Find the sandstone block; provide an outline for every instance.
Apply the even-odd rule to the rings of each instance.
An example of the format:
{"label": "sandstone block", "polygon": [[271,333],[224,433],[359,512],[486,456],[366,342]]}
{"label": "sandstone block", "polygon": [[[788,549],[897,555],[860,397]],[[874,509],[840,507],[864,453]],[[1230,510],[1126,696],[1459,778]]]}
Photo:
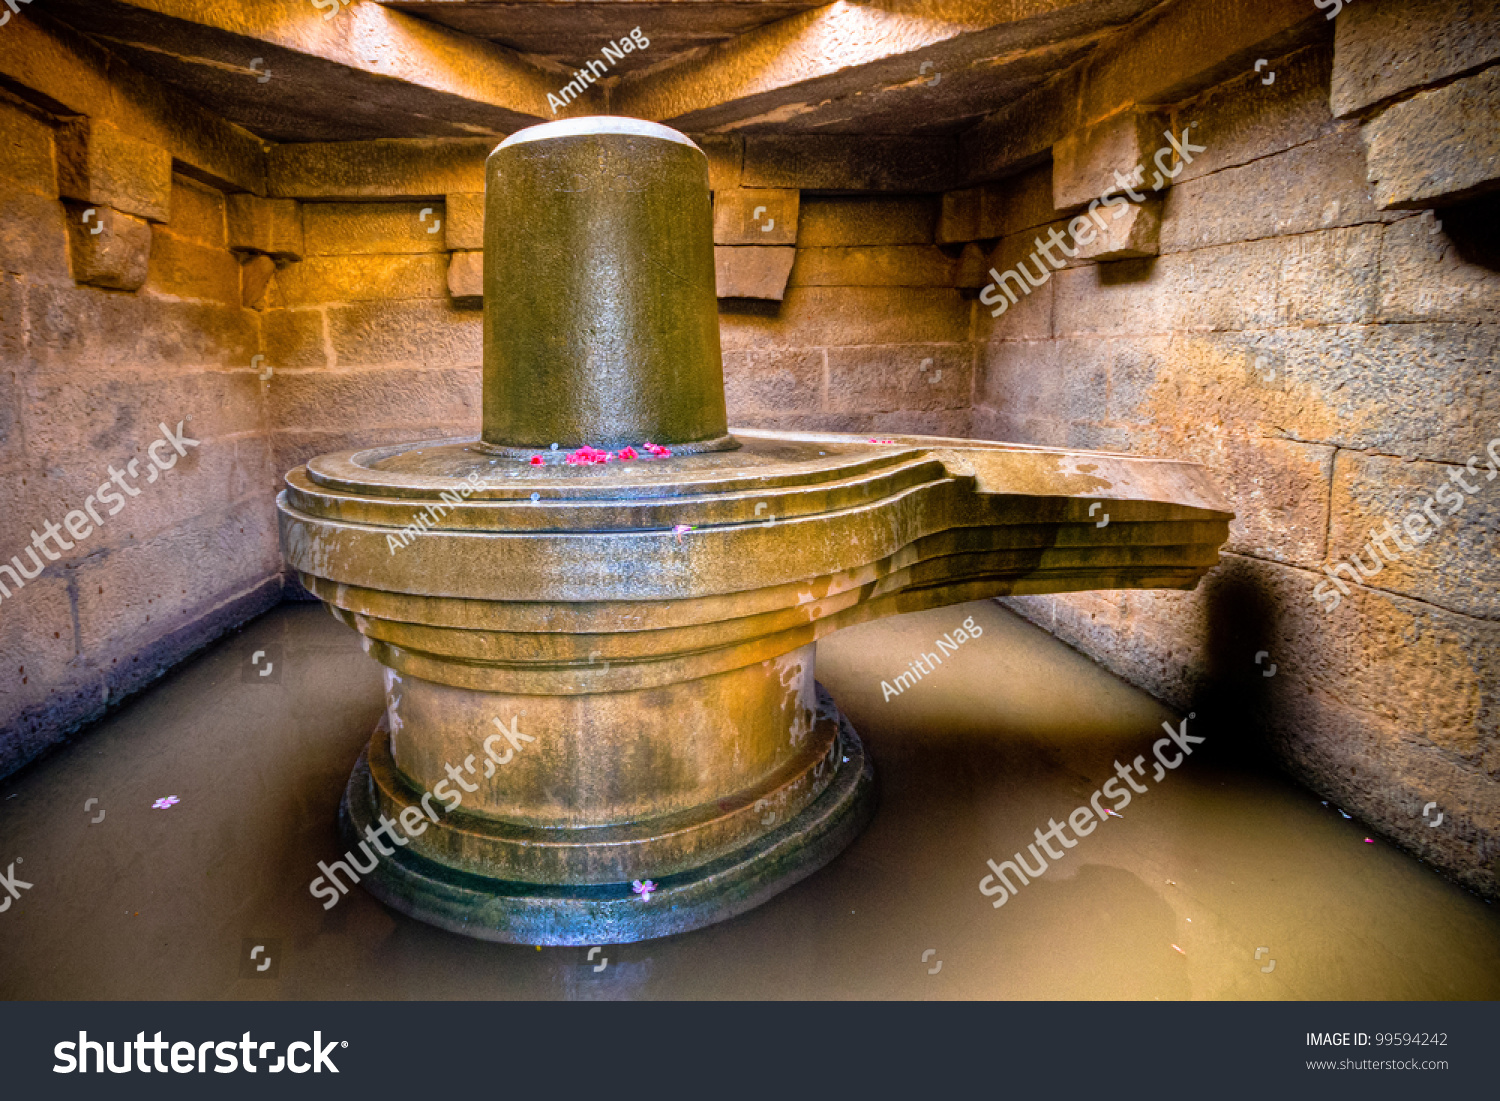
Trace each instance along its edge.
{"label": "sandstone block", "polygon": [[716,246],[714,251],[717,297],[724,298],[782,300],[797,250],[791,247],[753,246]]}
{"label": "sandstone block", "polygon": [[482,303],[483,291],[483,251],[457,251],[450,254],[447,273],[447,289],[456,304],[463,303],[478,305]]}
{"label": "sandstone block", "polygon": [[482,322],[473,312],[456,310],[447,300],[425,300],[421,301],[371,302],[327,307],[329,343],[340,366],[400,364],[452,367],[478,367],[482,361]]}
{"label": "sandstone block", "polygon": [[66,108],[62,114],[105,115],[114,92],[108,76],[109,55],[89,39],[65,26],[13,14],[0,45],[0,67],[14,83]]}
{"label": "sandstone block", "polygon": [[329,202],[304,204],[303,219],[307,255],[356,255],[441,252],[448,250],[444,229],[445,218],[442,205],[419,201],[399,203],[353,203]]}
{"label": "sandstone block", "polygon": [[1053,166],[1047,164],[1019,174],[997,184],[986,185],[981,191],[980,237],[985,239],[1009,236],[1056,221],[1061,216],[1053,204],[1051,175]]}
{"label": "sandstone block", "polygon": [[[263,435],[259,384],[249,370],[169,376],[148,381],[115,375],[83,379],[47,376],[27,388],[26,409],[29,443],[50,453],[89,455],[89,461],[68,465],[52,477],[28,479],[37,499],[26,512],[36,524],[39,516],[53,516],[60,522],[69,510],[85,510],[87,500],[108,480],[110,467],[121,470],[137,491],[113,517],[105,509],[91,532],[80,527],[77,557],[137,543],[234,499],[263,494],[273,482]],[[198,442],[184,445],[180,454],[170,446],[156,446],[156,457],[172,464],[164,473],[155,466],[150,448],[163,438],[162,423]]]}
{"label": "sandstone block", "polygon": [[794,189],[757,188],[719,191],[714,194],[714,240],[716,245],[790,245],[796,242],[800,192]]}
{"label": "sandstone block", "polygon": [[976,240],[983,236],[980,232],[980,212],[982,195],[978,188],[943,193],[936,240],[938,244],[964,243]]}
{"label": "sandstone block", "polygon": [[1314,21],[1326,24],[1322,13],[1304,0],[1263,0],[1253,5],[1188,4],[1165,9],[1159,18],[1142,21],[1124,33],[1121,40],[1091,58],[1082,85],[1080,116],[1084,123],[1100,120],[1131,104],[1173,103],[1240,73],[1257,58],[1269,56],[1252,50],[1284,49],[1310,41],[1322,30]]}
{"label": "sandstone block", "polygon": [[[1203,135],[1194,143],[1208,147],[1194,154],[1192,164],[1185,163],[1172,188],[1178,189],[1188,181],[1232,167],[1247,165],[1319,139],[1339,129],[1330,112],[1328,102],[1328,75],[1333,63],[1332,46],[1322,43],[1270,58],[1262,73],[1247,68],[1234,78],[1216,86],[1179,108],[1177,118],[1200,122],[1193,133]],[[1288,188],[1282,198],[1288,200],[1304,188]],[[1275,77],[1270,87],[1263,82],[1273,72]]]}
{"label": "sandstone block", "polygon": [[483,193],[485,185],[485,162],[495,143],[493,139],[476,139],[472,141],[386,139],[360,142],[301,143],[275,145],[267,155],[268,195],[304,199],[380,199],[460,193]]}
{"label": "sandstone block", "polygon": [[[1298,235],[1329,228],[1392,220],[1400,215],[1381,215],[1375,208],[1373,190],[1366,179],[1365,150],[1353,125],[1338,123],[1324,136],[1292,149],[1190,181],[1175,183],[1166,200],[1166,219],[1162,229],[1162,251],[1173,252],[1283,235]],[[1297,187],[1287,187],[1287,180],[1298,180]]]}
{"label": "sandstone block", "polygon": [[[263,499],[281,475],[271,468],[268,441],[261,435],[225,439],[210,437],[194,427],[197,417],[186,422],[186,435],[203,440],[200,448],[190,448],[187,456],[178,456],[175,467],[150,482],[151,464],[144,449],[162,436],[158,430],[139,439],[140,452],[102,455],[97,466],[68,479],[55,505],[57,521],[63,522],[67,510],[77,510],[71,534],[76,550],[68,552],[71,560],[140,545],[180,525],[194,523],[198,516],[216,511],[229,501]],[[110,517],[95,495],[107,476],[107,463],[124,472],[133,460],[137,474],[133,479],[140,492],[117,517]],[[91,497],[104,525],[95,526],[85,510]]]}
{"label": "sandstone block", "polygon": [[167,151],[173,159],[191,168],[198,176],[228,190],[259,190],[264,187],[265,155],[262,139],[154,75],[126,63],[84,35],[102,32],[102,24],[92,21],[82,34],[59,22],[24,17],[10,21],[0,44],[0,68],[16,85],[33,90],[42,104],[58,115],[79,115],[108,122],[136,138]]}
{"label": "sandstone block", "polygon": [[1454,365],[1487,364],[1500,352],[1500,335],[1489,325],[1431,323],[1404,325],[1358,325],[1245,333],[1187,333],[1130,340],[1143,350],[1134,380],[1115,371],[1112,381],[1112,417],[1138,424],[1240,425],[1256,432],[1411,458],[1460,463],[1484,450],[1500,417],[1500,396],[1482,371],[1456,370]]}
{"label": "sandstone block", "polygon": [[1393,106],[1365,124],[1364,135],[1368,150],[1368,171],[1380,209],[1415,209],[1455,202],[1500,188],[1500,73],[1500,65],[1438,89],[1423,92]]}
{"label": "sandstone block", "polygon": [[1120,190],[1115,175],[1116,170],[1129,179],[1138,165],[1144,167],[1146,181],[1152,180],[1152,158],[1165,144],[1165,119],[1152,112],[1128,109],[1068,134],[1053,147],[1052,183],[1054,207],[1060,212],[1087,205],[1107,192]]}
{"label": "sandstone block", "polygon": [[956,142],[947,138],[864,137],[787,135],[783,136],[751,135],[746,137],[741,186],[832,190],[919,191],[940,190],[951,182]]}
{"label": "sandstone block", "polygon": [[1069,424],[1054,419],[1013,415],[982,405],[977,405],[972,409],[971,428],[976,439],[1049,447],[1066,447]]}
{"label": "sandstone block", "polygon": [[184,176],[174,174],[171,205],[172,212],[171,231],[176,236],[207,247],[223,249],[228,247],[226,216],[226,197],[223,193]]}
{"label": "sandstone block", "polygon": [[235,256],[225,250],[206,247],[178,237],[166,227],[154,227],[147,284],[152,292],[184,299],[203,299],[237,307],[242,304],[242,287],[240,266]]}
{"label": "sandstone block", "polygon": [[258,310],[263,308],[268,287],[275,272],[275,262],[270,256],[263,254],[256,254],[247,257],[240,265],[241,292],[241,303],[245,308]]}
{"label": "sandstone block", "polygon": [[1162,200],[1158,196],[1141,203],[1131,203],[1122,208],[1101,208],[1099,212],[1105,227],[1102,231],[1097,220],[1086,216],[1073,219],[1069,226],[1069,236],[1079,259],[1101,261],[1144,258],[1157,255],[1160,247]]}
{"label": "sandstone block", "polygon": [[206,301],[181,301],[149,295],[103,294],[85,287],[32,284],[26,290],[31,356],[37,367],[97,375],[106,369],[121,368],[136,375],[161,366],[178,373],[186,367],[245,367],[258,349],[259,337],[255,316],[239,308]]}
{"label": "sandstone block", "polygon": [[69,202],[67,223],[74,282],[118,290],[135,291],[146,282],[152,252],[153,236],[150,224],[145,220],[102,206],[87,206]]}
{"label": "sandstone block", "polygon": [[[113,554],[90,559],[78,568],[78,611],[80,649],[87,654],[109,653],[123,646],[136,646],[180,628],[203,611],[281,572],[276,520],[260,500],[248,500],[199,516],[145,543],[123,548]],[[212,571],[199,568],[205,560],[215,563]]]}
{"label": "sandstone block", "polygon": [[80,205],[75,213],[56,201],[31,191],[0,189],[0,270],[34,279],[67,280],[69,276],[70,233],[65,227],[70,219],[76,219],[87,206]]}
{"label": "sandstone block", "polygon": [[172,187],[172,157],[169,151],[134,137],[106,122],[80,117],[64,123],[57,132],[58,191],[62,197],[87,203],[109,205],[120,212],[154,222],[168,222]]}
{"label": "sandstone block", "polygon": [[1015,434],[1012,419],[1007,415],[997,411],[977,400],[971,411],[971,433],[975,440],[1019,442],[1021,437]]}
{"label": "sandstone block", "polygon": [[1286,605],[1289,651],[1304,654],[1304,678],[1316,691],[1377,717],[1415,736],[1460,755],[1474,756],[1483,751],[1487,731],[1494,730],[1495,716],[1486,688],[1500,672],[1500,627],[1384,592],[1353,587],[1331,611],[1311,594],[1328,578],[1319,571],[1294,589]]}
{"label": "sandstone block", "polygon": [[404,432],[411,426],[445,424],[468,431],[478,432],[482,409],[480,372],[475,368],[412,368],[325,372],[297,372],[278,379],[271,392],[272,422],[288,430],[355,431],[378,428],[390,432]]}
{"label": "sandstone block", "polygon": [[965,245],[954,269],[953,285],[964,292],[977,292],[989,282],[989,253],[974,241]]}
{"label": "sandstone block", "polygon": [[[0,670],[6,677],[7,690],[0,702],[0,728],[6,732],[0,739],[0,774],[7,774],[41,751],[48,741],[35,718],[53,709],[65,710],[75,687],[91,678],[72,661],[76,656],[69,582],[61,569],[24,582],[24,587],[18,589],[8,573],[0,573],[0,580],[9,592],[0,603]],[[100,688],[94,683],[92,689],[96,699]],[[7,552],[19,545],[7,542]],[[10,501],[2,501],[0,507],[10,508]],[[30,558],[22,559],[30,569]]]}
{"label": "sandstone block", "polygon": [[[1174,384],[1177,376],[1200,368],[1200,360],[1194,356],[1195,346],[1187,339],[1164,334],[1153,336],[1132,336],[1100,339],[1088,338],[1068,341],[1064,346],[1070,358],[1097,357],[1105,366],[1109,379],[1109,400],[1103,420],[1149,431],[1152,425],[1173,418],[1173,405],[1182,389]],[[1229,391],[1226,401],[1248,405],[1251,399],[1245,392],[1251,384],[1245,377],[1213,374],[1210,368],[1211,379],[1205,385],[1221,387]],[[1253,413],[1248,413],[1238,424],[1258,424]],[[1247,361],[1242,358],[1233,365],[1236,370],[1244,370]],[[1201,410],[1195,409],[1182,415],[1196,416]]]}
{"label": "sandstone block", "polygon": [[1145,429],[1142,449],[1151,454],[1164,454],[1199,462],[1225,474],[1219,480],[1235,513],[1226,550],[1313,569],[1321,563],[1325,550],[1333,455],[1332,447],[1235,431],[1206,434],[1198,432],[1195,425],[1181,417],[1173,422]]}
{"label": "sandstone block", "polygon": [[823,391],[824,355],[819,349],[770,349],[762,351],[732,351],[724,354],[726,398],[731,424],[744,423],[744,415],[756,413],[793,412],[814,412],[821,408]]}
{"label": "sandstone block", "polygon": [[445,199],[445,230],[447,247],[454,250],[479,250],[483,249],[484,209],[484,192],[449,193]]}
{"label": "sandstone block", "polygon": [[710,189],[715,192],[737,188],[741,186],[744,139],[741,135],[725,134],[708,134],[693,137],[696,142],[708,157]]}
{"label": "sandstone block", "polygon": [[1134,435],[1127,427],[1103,425],[1091,421],[1069,422],[1065,446],[1076,449],[1129,453],[1136,448]]}
{"label": "sandstone block", "polygon": [[[175,475],[195,469],[223,439],[258,433],[263,426],[259,389],[247,355],[241,362],[224,365],[229,369],[170,374],[137,372],[131,387],[120,385],[133,365],[126,363],[90,374],[60,371],[37,372],[27,383],[25,394],[28,438],[31,445],[48,453],[94,455],[99,465],[137,455],[146,463],[148,445],[161,434],[159,424],[185,422],[187,433],[205,443],[203,447],[188,447],[171,469],[167,482],[180,481]],[[99,481],[92,477],[101,467],[91,463],[78,463],[78,484],[94,489]],[[131,513],[127,510],[108,526],[115,527]],[[144,500],[132,497],[132,510]]]}
{"label": "sandstone block", "polygon": [[870,426],[871,433],[878,436],[905,434],[913,434],[966,439],[970,439],[973,420],[971,410],[962,408],[937,410],[904,410],[875,413]]}
{"label": "sandstone block", "polygon": [[1334,24],[1336,52],[1331,84],[1331,107],[1338,117],[1348,117],[1408,92],[1457,76],[1500,58],[1500,4],[1492,0],[1439,0],[1423,3],[1407,3],[1400,0],[1365,0],[1347,4]]}
{"label": "sandstone block", "polygon": [[249,193],[238,193],[227,196],[226,202],[229,247],[233,249],[263,252],[279,259],[300,260],[305,254],[303,215],[300,203],[290,199],[265,199]]}
{"label": "sandstone block", "polygon": [[935,198],[927,196],[832,196],[810,195],[801,198],[799,214],[799,242],[804,248],[867,245],[929,244],[933,242],[939,205]]}
{"label": "sandstone block", "polygon": [[995,341],[981,347],[980,377],[976,385],[976,400],[991,409],[1015,417],[1051,415],[1066,391],[1063,380],[1063,368],[1059,363],[1059,342],[1044,341]]}
{"label": "sandstone block", "polygon": [[790,285],[853,286],[954,286],[955,260],[932,246],[889,246],[880,247],[801,248],[796,250],[796,261],[791,270]]}
{"label": "sandstone block", "polygon": [[1009,180],[1005,183],[990,183],[977,188],[979,195],[979,211],[975,228],[976,240],[992,240],[1004,235],[1003,226],[1003,219],[1007,198]]}
{"label": "sandstone block", "polygon": [[960,137],[960,161],[961,183],[977,183],[1013,175],[1021,170],[1032,168],[1045,159],[1051,148],[1082,124],[1079,108],[1082,98],[1082,66],[1073,66],[1063,71],[1056,80],[1044,83],[991,114]]}
{"label": "sandstone block", "polygon": [[967,345],[905,344],[857,347],[829,347],[827,408],[832,413],[901,412],[967,409],[970,403],[972,382],[972,352]]}
{"label": "sandstone block", "polygon": [[975,392],[985,405],[1013,416],[1043,418],[1067,422],[1085,420],[1104,421],[1108,391],[1108,361],[1097,354],[1092,342],[1064,341],[996,341],[981,348],[981,379]]}
{"label": "sandstone block", "polygon": [[1500,324],[1500,271],[1465,246],[1481,232],[1481,222],[1494,216],[1485,203],[1473,211],[1443,210],[1441,219],[1433,214],[1406,217],[1385,229],[1381,258],[1381,299],[1379,319],[1386,322],[1461,321]]}
{"label": "sandstone block", "polygon": [[1140,334],[1176,331],[1274,329],[1289,325],[1361,323],[1372,319],[1378,302],[1378,257],[1380,226],[1365,225],[1290,238],[1249,242],[1146,260],[1126,261],[1060,272],[1052,280],[1058,285],[1056,323],[1059,334]]}
{"label": "sandstone block", "polygon": [[449,292],[450,253],[407,254],[385,255],[318,255],[282,268],[277,275],[278,306],[297,308],[319,304],[401,299],[444,298]]}
{"label": "sandstone block", "polygon": [[868,344],[963,342],[969,340],[969,306],[954,289],[900,287],[790,287],[778,311],[759,303],[750,303],[745,310],[721,309],[721,336],[724,349],[833,347]]}
{"label": "sandstone block", "polygon": [[1038,263],[1046,274],[1053,271],[1042,258],[1033,259],[1035,233],[1003,238],[992,252],[977,306],[978,334],[980,340],[1001,339],[1021,340],[1042,339],[1052,335],[1052,319],[1056,279],[1049,273],[1038,288],[1025,281],[1018,282],[1018,266],[1024,262],[1035,277]]}
{"label": "sandstone block", "polygon": [[52,128],[29,110],[10,102],[0,102],[0,178],[6,190],[21,189],[50,198],[57,198],[57,187]]}
{"label": "sandstone block", "polygon": [[[18,364],[22,362],[26,332],[24,322],[24,296],[22,287],[18,280],[0,277],[0,364]],[[16,394],[17,379],[13,370],[0,371],[0,468],[8,468],[14,460],[20,460],[23,467],[25,457],[20,448],[19,400]]]}
{"label": "sandstone block", "polygon": [[[1500,562],[1494,552],[1494,534],[1500,524],[1500,484],[1495,481],[1500,470],[1500,425],[1495,425],[1492,455],[1479,450],[1471,467],[1401,460],[1351,451],[1340,452],[1333,482],[1329,560],[1347,562],[1356,554],[1366,571],[1380,569],[1365,585],[1491,621],[1500,615]],[[1383,535],[1386,554],[1377,561],[1367,547],[1373,533]],[[1396,535],[1384,532],[1388,522]]]}
{"label": "sandstone block", "polygon": [[274,368],[325,367],[329,365],[325,339],[324,312],[316,309],[270,309],[264,314],[262,350],[268,364]]}

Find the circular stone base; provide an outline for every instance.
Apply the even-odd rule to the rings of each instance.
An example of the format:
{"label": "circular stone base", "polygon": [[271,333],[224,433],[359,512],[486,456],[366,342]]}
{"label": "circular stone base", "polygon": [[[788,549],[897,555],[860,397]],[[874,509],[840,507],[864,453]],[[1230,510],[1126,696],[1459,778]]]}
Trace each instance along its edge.
{"label": "circular stone base", "polygon": [[[462,872],[399,849],[391,856],[380,858],[374,870],[361,878],[361,884],[389,907],[438,927],[484,940],[533,945],[568,946],[620,944],[677,934],[720,922],[752,909],[830,862],[867,824],[874,811],[873,771],[861,741],[846,718],[839,712],[837,771],[825,791],[799,814],[747,846],[698,868],[658,879],[648,900],[635,893],[630,883],[570,887],[500,881]],[[367,749],[356,764],[338,814],[341,832],[352,845],[363,839],[364,829],[374,823]]]}

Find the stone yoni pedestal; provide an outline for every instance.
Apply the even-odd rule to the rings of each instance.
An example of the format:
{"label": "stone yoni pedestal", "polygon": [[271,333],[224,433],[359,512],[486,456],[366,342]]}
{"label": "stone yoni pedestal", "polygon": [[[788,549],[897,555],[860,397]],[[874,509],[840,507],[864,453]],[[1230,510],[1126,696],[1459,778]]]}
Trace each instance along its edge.
{"label": "stone yoni pedestal", "polygon": [[[1187,463],[949,439],[735,431],[725,423],[706,156],[684,135],[630,118],[585,118],[537,126],[507,138],[489,159],[486,199],[484,413],[480,437],[371,448],[321,457],[291,472],[279,503],[284,551],[306,585],[357,631],[386,670],[387,713],[354,769],[340,818],[353,843],[384,819],[399,842],[361,882],[393,908],[466,935],[531,944],[601,944],[677,933],[742,913],[828,862],[857,834],[872,812],[872,769],[858,736],[814,681],[816,639],[849,623],[989,596],[1105,588],[1190,588],[1215,563],[1232,515],[1202,469]],[[587,446],[610,461],[567,460]]]}

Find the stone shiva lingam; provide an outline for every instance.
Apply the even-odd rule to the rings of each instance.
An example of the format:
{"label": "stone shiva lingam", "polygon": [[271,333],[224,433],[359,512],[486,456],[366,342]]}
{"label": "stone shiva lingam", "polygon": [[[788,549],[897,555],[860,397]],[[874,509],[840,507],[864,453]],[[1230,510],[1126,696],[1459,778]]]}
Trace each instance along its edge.
{"label": "stone shiva lingam", "polygon": [[687,136],[646,121],[598,116],[537,125],[505,139],[488,159],[484,264],[483,424],[480,437],[397,444],[322,456],[291,472],[278,502],[284,552],[305,586],[359,633],[384,668],[387,709],[351,776],[339,817],[347,839],[388,838],[362,884],[393,909],[473,937],[537,945],[616,944],[691,930],[749,910],[835,858],[873,814],[872,766],[858,735],[814,679],[816,640],[851,623],[992,596],[1100,589],[1190,588],[1215,564],[1233,515],[1203,469],[1191,463],[953,439],[728,430],[724,400],[706,156]]}

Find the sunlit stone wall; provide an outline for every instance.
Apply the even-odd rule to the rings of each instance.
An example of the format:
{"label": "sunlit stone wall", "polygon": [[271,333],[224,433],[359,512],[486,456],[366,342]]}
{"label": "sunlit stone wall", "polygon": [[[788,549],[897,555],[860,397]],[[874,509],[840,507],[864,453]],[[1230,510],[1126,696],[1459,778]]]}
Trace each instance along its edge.
{"label": "sunlit stone wall", "polygon": [[[0,565],[0,640],[0,776],[15,769],[77,726],[225,631],[281,600],[280,558],[271,503],[272,463],[264,386],[251,366],[260,341],[258,314],[241,306],[241,263],[226,244],[225,199],[221,191],[170,171],[171,158],[163,149],[154,175],[139,147],[124,149],[118,165],[93,164],[96,177],[114,170],[117,193],[65,204],[59,197],[59,131],[55,120],[0,92]],[[95,142],[96,155],[113,156],[104,142]],[[163,424],[179,444],[163,444]]]}
{"label": "sunlit stone wall", "polygon": [[[1351,5],[1340,19],[1337,42],[1278,57],[1168,112],[1203,147],[1164,192],[1157,257],[1071,264],[995,321],[979,310],[982,363],[976,389],[975,434],[997,438],[1186,458],[1215,467],[1238,512],[1222,567],[1195,592],[1026,597],[1010,603],[1038,623],[1175,706],[1215,715],[1224,739],[1268,743],[1280,759],[1315,790],[1482,893],[1500,894],[1500,479],[1488,481],[1486,447],[1500,436],[1500,263],[1492,199],[1474,198],[1424,213],[1434,192],[1465,189],[1485,151],[1464,139],[1463,97],[1435,100],[1422,89],[1488,59],[1446,57],[1450,36],[1371,5]],[[1001,269],[1020,260],[1060,217],[1051,202],[1066,165],[1056,162],[1012,178],[1006,196],[1025,224],[998,249]],[[1350,584],[1352,555],[1375,568],[1366,545],[1388,520],[1401,535],[1379,573]],[[1405,522],[1443,487],[1452,495],[1434,500],[1442,529]]]}

